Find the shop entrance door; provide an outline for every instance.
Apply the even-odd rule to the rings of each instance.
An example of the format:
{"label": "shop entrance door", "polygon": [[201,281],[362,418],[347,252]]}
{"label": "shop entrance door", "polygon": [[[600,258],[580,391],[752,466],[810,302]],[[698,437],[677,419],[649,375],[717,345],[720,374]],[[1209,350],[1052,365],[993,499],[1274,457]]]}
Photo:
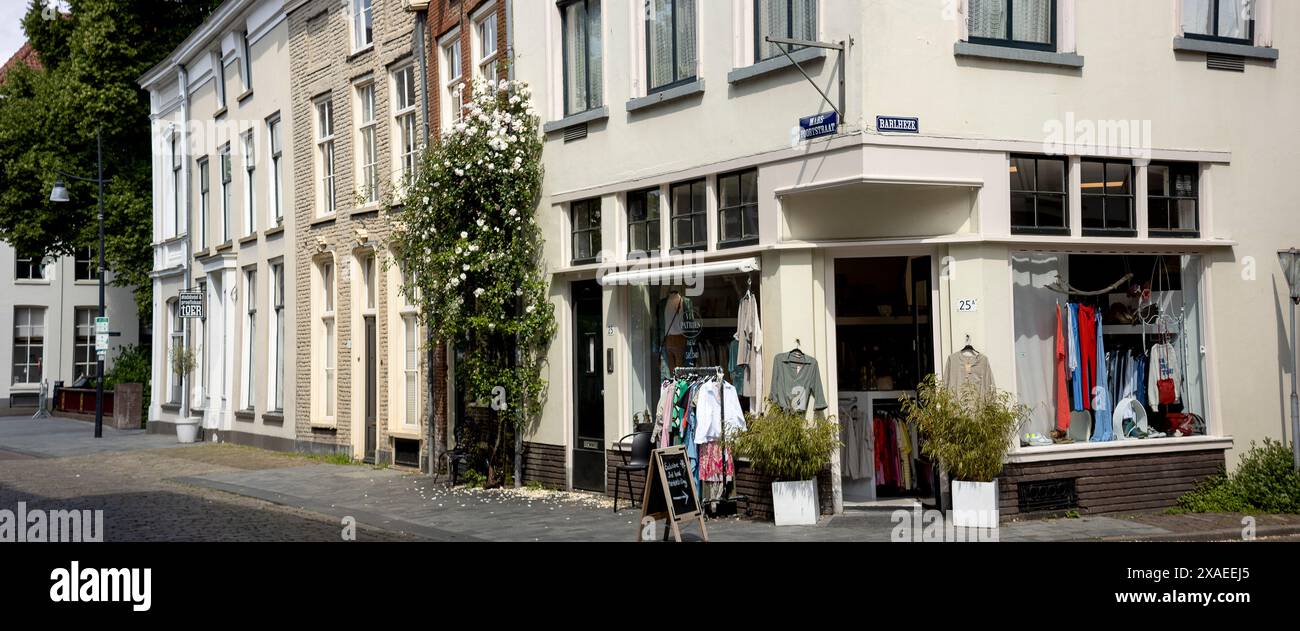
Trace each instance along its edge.
{"label": "shop entrance door", "polygon": [[606,480],[604,414],[604,369],[602,335],[603,308],[602,289],[596,281],[580,281],[572,284],[572,295],[574,314],[574,431],[572,451],[573,473],[573,486],[577,489],[604,492]]}
{"label": "shop entrance door", "polygon": [[834,268],[834,294],[838,412],[842,424],[841,485],[845,505],[914,504],[920,499],[932,497],[936,487],[932,465],[920,454],[919,436],[901,421],[900,397],[913,396],[921,380],[934,371],[934,327],[931,297],[933,275],[932,260],[928,255],[866,258],[836,258]]}

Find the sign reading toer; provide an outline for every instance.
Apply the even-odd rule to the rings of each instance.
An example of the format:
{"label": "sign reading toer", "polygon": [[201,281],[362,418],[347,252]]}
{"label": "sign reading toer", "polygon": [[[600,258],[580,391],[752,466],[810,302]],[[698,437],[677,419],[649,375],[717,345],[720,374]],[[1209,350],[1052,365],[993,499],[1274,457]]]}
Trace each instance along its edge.
{"label": "sign reading toer", "polygon": [[183,290],[179,292],[179,303],[180,317],[184,319],[200,319],[204,317],[204,296],[202,291]]}

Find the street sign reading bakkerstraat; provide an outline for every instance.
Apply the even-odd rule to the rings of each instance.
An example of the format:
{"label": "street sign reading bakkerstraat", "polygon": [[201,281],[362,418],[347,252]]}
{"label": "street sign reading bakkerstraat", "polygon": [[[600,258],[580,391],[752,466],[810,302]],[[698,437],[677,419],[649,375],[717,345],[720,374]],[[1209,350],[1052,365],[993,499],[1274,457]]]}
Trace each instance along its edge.
{"label": "street sign reading bakkerstraat", "polygon": [[204,317],[204,304],[202,291],[186,291],[184,290],[179,292],[179,303],[180,317],[184,319],[199,319]]}

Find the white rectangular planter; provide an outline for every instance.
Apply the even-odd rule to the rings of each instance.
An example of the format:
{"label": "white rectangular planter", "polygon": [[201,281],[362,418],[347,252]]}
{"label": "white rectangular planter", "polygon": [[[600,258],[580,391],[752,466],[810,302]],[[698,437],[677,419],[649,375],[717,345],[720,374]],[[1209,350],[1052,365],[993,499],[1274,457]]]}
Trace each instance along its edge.
{"label": "white rectangular planter", "polygon": [[772,482],[772,492],[775,526],[817,525],[819,516],[819,506],[816,479],[792,482]]}
{"label": "white rectangular planter", "polygon": [[952,485],[952,515],[953,525],[957,527],[997,528],[999,523],[998,482],[970,482],[953,480]]}

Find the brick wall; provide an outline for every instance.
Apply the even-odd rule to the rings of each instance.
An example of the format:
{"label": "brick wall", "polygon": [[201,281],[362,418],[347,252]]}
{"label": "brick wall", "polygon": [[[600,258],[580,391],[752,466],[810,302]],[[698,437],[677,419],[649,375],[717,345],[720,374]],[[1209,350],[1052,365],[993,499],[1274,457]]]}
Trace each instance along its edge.
{"label": "brick wall", "polygon": [[[293,270],[298,340],[296,355],[296,430],[301,450],[350,452],[353,440],[354,406],[365,405],[361,384],[353,384],[353,370],[363,373],[360,352],[363,340],[362,321],[356,314],[353,288],[352,261],[356,255],[374,251],[379,275],[376,323],[379,452],[391,454],[388,389],[390,344],[402,343],[400,332],[389,331],[389,306],[401,299],[388,291],[386,264],[390,254],[386,247],[392,217],[387,202],[392,197],[392,122],[390,69],[412,57],[415,14],[403,10],[401,0],[375,0],[373,7],[373,47],[354,53],[347,5],[336,0],[310,0],[289,12],[290,72],[292,83],[292,140],[298,159],[293,166],[296,265]],[[336,428],[324,429],[312,426],[313,406],[312,382],[322,379],[313,361],[312,267],[324,257],[333,257],[336,287],[337,383]],[[368,77],[374,80],[377,148],[381,200],[378,206],[359,208],[357,188],[355,82]],[[335,140],[336,212],[331,218],[318,218],[315,128],[315,99],[328,93],[334,109]]]}
{"label": "brick wall", "polygon": [[[442,89],[444,81],[441,77],[441,53],[438,44],[441,37],[460,27],[462,77],[474,77],[475,62],[470,32],[473,26],[471,18],[479,8],[491,0],[436,0],[430,4],[428,21],[431,46],[428,68],[430,92],[429,103],[429,117],[432,133],[435,137],[441,133],[441,112],[443,96],[446,91]],[[497,41],[499,78],[507,78],[506,63],[513,54],[507,47],[507,14],[504,0],[497,0],[495,10],[497,14]]]}
{"label": "brick wall", "polygon": [[1019,484],[1026,482],[1057,480],[1074,480],[1078,496],[1078,511],[1085,514],[1098,514],[1166,508],[1176,505],[1177,499],[1195,488],[1196,484],[1218,473],[1225,465],[1224,450],[1215,450],[1138,455],[1014,464],[1009,464],[999,479],[1000,512],[1004,517],[1019,515]]}
{"label": "brick wall", "polygon": [[567,448],[563,446],[551,445],[539,443],[525,442],[522,460],[524,484],[538,483],[548,488],[564,490],[568,488],[566,467],[567,463]]}

